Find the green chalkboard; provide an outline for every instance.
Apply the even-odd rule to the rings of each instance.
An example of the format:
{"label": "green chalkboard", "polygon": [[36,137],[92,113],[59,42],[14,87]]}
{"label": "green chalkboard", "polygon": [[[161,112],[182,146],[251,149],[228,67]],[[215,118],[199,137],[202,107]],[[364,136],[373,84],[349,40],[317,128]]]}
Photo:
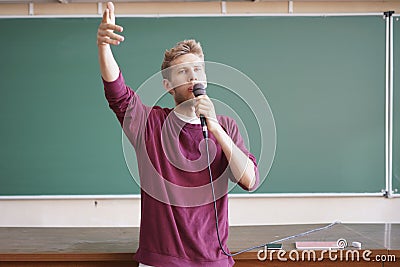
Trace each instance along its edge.
{"label": "green chalkboard", "polygon": [[[182,39],[194,38],[201,41],[207,60],[229,65],[247,75],[260,89],[270,105],[276,124],[276,153],[270,172],[261,174],[263,182],[256,193],[313,193],[380,192],[384,185],[384,167],[385,39],[385,21],[379,16],[351,17],[209,17],[187,18],[120,18],[116,21],[124,27],[125,42],[113,50],[128,84],[136,89],[159,70],[164,51]],[[0,152],[0,195],[34,195],[133,194],[139,192],[139,187],[132,179],[125,163],[122,147],[122,132],[104,97],[97,61],[96,35],[99,18],[35,18],[31,19],[1,19],[0,66],[0,121],[1,125]],[[258,157],[265,152],[272,153],[274,146],[260,146],[266,137],[257,128],[257,120],[250,107],[239,97],[227,96],[216,85],[214,90],[209,90],[209,96],[231,104],[241,119],[247,133],[251,152]],[[166,96],[157,103],[172,106],[172,100]],[[231,192],[238,193],[244,192],[236,188]],[[260,167],[269,162],[259,162]]]}
{"label": "green chalkboard", "polygon": [[[393,181],[392,186],[395,193],[400,194],[400,105],[399,107],[400,99],[400,79],[399,75],[394,75],[394,97],[393,101],[394,105],[393,109],[394,113],[393,120]],[[398,16],[394,18],[394,23],[393,27],[394,41],[393,39],[394,46],[393,50],[394,56],[394,74],[398,73],[400,69],[400,19]]]}

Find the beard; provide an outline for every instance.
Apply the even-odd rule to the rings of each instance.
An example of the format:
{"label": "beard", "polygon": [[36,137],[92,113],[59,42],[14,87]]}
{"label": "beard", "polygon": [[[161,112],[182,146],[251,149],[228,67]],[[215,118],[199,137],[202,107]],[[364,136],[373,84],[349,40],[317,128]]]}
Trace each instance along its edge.
{"label": "beard", "polygon": [[191,93],[190,93],[187,91],[183,93],[179,90],[173,89],[175,90],[174,99],[176,106],[181,105],[185,106],[184,107],[188,106],[193,106],[194,104],[194,95]]}
{"label": "beard", "polygon": [[194,107],[194,97],[189,98],[181,95],[175,95],[174,99],[175,101],[176,107],[183,108],[190,108]]}

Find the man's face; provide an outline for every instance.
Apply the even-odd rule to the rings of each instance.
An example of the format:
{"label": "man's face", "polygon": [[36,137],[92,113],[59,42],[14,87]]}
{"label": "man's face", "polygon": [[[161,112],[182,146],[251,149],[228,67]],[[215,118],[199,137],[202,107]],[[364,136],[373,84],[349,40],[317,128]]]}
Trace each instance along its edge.
{"label": "man's face", "polygon": [[169,84],[166,87],[174,97],[176,105],[183,103],[183,102],[194,98],[193,91],[193,86],[197,83],[202,83],[206,86],[206,78],[204,61],[201,58],[194,54],[187,54],[180,56],[173,61],[170,70],[170,80],[165,83]]}

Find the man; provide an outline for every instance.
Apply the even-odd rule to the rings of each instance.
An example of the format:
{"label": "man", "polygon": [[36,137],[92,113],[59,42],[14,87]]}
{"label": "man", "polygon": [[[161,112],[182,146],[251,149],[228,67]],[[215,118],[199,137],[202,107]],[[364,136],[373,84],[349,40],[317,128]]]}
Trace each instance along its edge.
{"label": "man", "polygon": [[[114,5],[108,2],[102,21],[98,28],[97,41],[100,69],[104,85],[106,97],[134,148],[137,156],[141,186],[141,218],[139,247],[135,257],[141,266],[194,266],[207,266],[211,267],[232,266],[235,261],[223,251],[228,251],[227,244],[229,226],[228,221],[227,185],[228,179],[238,182],[241,187],[247,190],[256,189],[259,180],[256,160],[247,150],[234,120],[225,116],[216,116],[212,101],[205,95],[194,97],[193,88],[198,83],[206,84],[204,56],[200,44],[193,40],[180,41],[174,48],[165,52],[164,60],[162,64],[163,86],[173,97],[176,105],[174,109],[147,106],[142,103],[138,95],[126,85],[118,65],[113,56],[110,45],[118,45],[125,39],[114,31],[122,33],[122,27],[115,24]],[[216,213],[211,192],[210,172],[218,195],[215,205],[218,213],[218,237],[216,229]],[[201,114],[206,120],[210,139],[203,141],[202,130],[199,118]],[[210,160],[205,156],[204,141],[210,144]],[[220,247],[219,238],[223,249]]]}

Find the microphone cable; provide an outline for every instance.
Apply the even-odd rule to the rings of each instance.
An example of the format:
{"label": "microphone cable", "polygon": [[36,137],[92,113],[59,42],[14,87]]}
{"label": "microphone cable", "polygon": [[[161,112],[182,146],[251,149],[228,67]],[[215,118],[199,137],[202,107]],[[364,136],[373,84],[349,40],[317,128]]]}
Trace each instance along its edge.
{"label": "microphone cable", "polygon": [[289,240],[295,238],[300,237],[316,232],[328,229],[332,227],[337,224],[342,223],[338,221],[333,222],[328,225],[318,228],[314,229],[298,234],[290,236],[280,239],[272,241],[268,243],[247,248],[234,253],[229,253],[225,251],[222,244],[219,232],[218,214],[216,202],[215,192],[213,183],[213,179],[211,169],[211,165],[209,152],[208,141],[209,139],[207,135],[205,138],[207,158],[208,167],[212,192],[215,217],[215,223],[217,236],[220,248],[225,255],[229,257],[232,257],[240,254],[246,252],[260,248],[265,248],[268,244],[272,244]]}

